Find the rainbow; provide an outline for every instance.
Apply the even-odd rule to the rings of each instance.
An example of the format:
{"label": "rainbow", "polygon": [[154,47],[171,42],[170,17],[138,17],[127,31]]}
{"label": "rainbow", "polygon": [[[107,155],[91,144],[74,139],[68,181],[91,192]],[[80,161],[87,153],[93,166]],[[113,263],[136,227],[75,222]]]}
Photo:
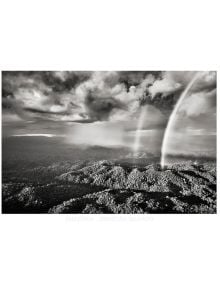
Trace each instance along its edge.
{"label": "rainbow", "polygon": [[[161,148],[161,159],[160,161],[161,167],[163,170],[165,166],[165,162],[167,147],[168,139],[170,130],[172,130],[172,127],[177,113],[182,102],[196,81],[200,75],[202,73],[196,72],[193,77],[186,87],[182,93],[175,106],[169,118],[166,129],[165,130]],[[133,147],[133,152],[135,156],[139,151],[140,147],[141,132],[146,114],[146,106],[142,106],[141,109],[140,115],[138,121],[137,127],[135,135],[135,139]]]}
{"label": "rainbow", "polygon": [[185,89],[180,96],[169,118],[166,129],[165,130],[162,144],[161,151],[161,158],[160,165],[161,163],[161,168],[164,169],[165,165],[165,160],[166,156],[167,146],[169,134],[172,129],[174,121],[175,121],[176,113],[177,113],[182,102],[198,78],[200,74],[201,73],[195,73],[194,77],[191,80],[188,84]]}
{"label": "rainbow", "polygon": [[135,134],[135,139],[133,147],[133,152],[135,156],[138,153],[140,146],[141,132],[146,114],[146,106],[142,106],[144,107],[141,107],[141,110],[140,115],[138,121],[137,128]]}

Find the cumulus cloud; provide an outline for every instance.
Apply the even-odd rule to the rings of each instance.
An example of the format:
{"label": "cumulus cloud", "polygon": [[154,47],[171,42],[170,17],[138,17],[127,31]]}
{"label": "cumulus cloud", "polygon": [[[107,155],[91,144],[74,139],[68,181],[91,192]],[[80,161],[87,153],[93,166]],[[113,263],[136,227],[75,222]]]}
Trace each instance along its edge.
{"label": "cumulus cloud", "polygon": [[216,86],[216,73],[211,71],[204,72],[186,71],[167,71],[169,72],[164,72],[161,78],[156,80],[155,81],[151,87],[150,85],[149,91],[152,95],[153,99],[154,98],[156,94],[160,93],[163,97],[164,96],[171,93],[180,92],[184,89],[194,76],[197,72],[198,78],[192,88],[192,92],[197,92],[207,90],[211,90],[215,88]]}
{"label": "cumulus cloud", "polygon": [[[2,105],[4,134],[9,135],[42,134],[49,134],[65,136],[67,141],[78,145],[125,146],[132,146],[140,116],[144,110],[140,136],[141,147],[153,152],[153,150],[160,151],[164,131],[169,117],[178,99],[196,72],[192,71],[177,71],[163,72],[147,71],[85,72],[54,71],[56,72],[2,72]],[[199,149],[200,144],[198,140],[203,136],[207,136],[204,146],[212,146],[216,128],[216,72],[199,72],[199,76],[180,107],[175,126],[175,133],[171,138],[171,143],[175,144],[174,151],[181,147],[181,152],[185,150],[183,139],[190,144],[188,150],[196,144],[195,148]]]}
{"label": "cumulus cloud", "polygon": [[95,72],[90,79],[84,82],[77,87],[73,92],[74,96],[74,100],[78,103],[83,113],[88,116],[95,121],[100,120],[117,120],[121,119],[128,118],[133,115],[140,105],[140,100],[144,95],[147,88],[147,85],[153,82],[155,78],[152,74],[148,74],[139,84],[135,86],[136,79],[128,88],[125,82],[121,82],[121,76],[119,72]]}
{"label": "cumulus cloud", "polygon": [[[88,122],[105,121],[126,121],[135,120],[140,111],[141,106],[149,105],[159,110],[162,114],[169,115],[179,96],[193,76],[195,72],[155,72],[151,71],[141,72],[76,72],[63,71],[59,72],[3,72],[3,112],[16,114],[25,119],[46,119],[58,121]],[[202,92],[209,93],[216,85],[216,74],[213,72],[203,72],[193,88],[191,93],[197,94]],[[161,120],[160,114],[154,114]],[[205,100],[202,105],[205,111]]]}
{"label": "cumulus cloud", "polygon": [[[140,104],[140,99],[144,97],[148,86],[153,83],[161,72],[71,72],[65,71],[63,72],[3,72],[3,98],[6,105],[12,105],[18,113],[22,111],[28,117],[47,118],[61,120],[65,114],[67,119],[75,120],[84,118],[95,121],[99,120],[104,121],[110,119],[110,120],[122,118],[126,118],[132,115],[138,108]],[[76,118],[77,114],[81,118]],[[10,97],[12,101],[7,100]]]}
{"label": "cumulus cloud", "polygon": [[149,87],[149,92],[151,93],[152,97],[153,98],[154,98],[156,94],[160,93],[164,95],[169,94],[175,92],[181,88],[182,86],[182,84],[169,77],[169,76],[170,75],[166,76],[162,79],[160,80],[156,80],[153,84],[153,85]]}
{"label": "cumulus cloud", "polygon": [[202,114],[208,114],[215,113],[216,107],[216,89],[215,89],[210,92],[200,92],[191,94],[188,98],[186,98],[181,106],[180,111],[180,112],[189,117],[197,117]]}

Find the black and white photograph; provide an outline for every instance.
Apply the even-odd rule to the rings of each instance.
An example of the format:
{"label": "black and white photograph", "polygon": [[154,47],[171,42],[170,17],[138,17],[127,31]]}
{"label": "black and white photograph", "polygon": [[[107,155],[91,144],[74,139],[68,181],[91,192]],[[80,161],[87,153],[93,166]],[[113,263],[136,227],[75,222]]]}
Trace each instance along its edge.
{"label": "black and white photograph", "polygon": [[134,214],[175,213],[216,214],[216,71],[2,71],[2,213],[99,214]]}
{"label": "black and white photograph", "polygon": [[220,258],[219,174],[220,157],[219,142],[219,57],[220,47],[219,32],[220,22],[218,0],[205,0],[127,0],[0,0],[0,83],[1,101],[0,112],[1,158],[0,239],[0,289],[7,290],[147,290],[220,290],[219,262]]}

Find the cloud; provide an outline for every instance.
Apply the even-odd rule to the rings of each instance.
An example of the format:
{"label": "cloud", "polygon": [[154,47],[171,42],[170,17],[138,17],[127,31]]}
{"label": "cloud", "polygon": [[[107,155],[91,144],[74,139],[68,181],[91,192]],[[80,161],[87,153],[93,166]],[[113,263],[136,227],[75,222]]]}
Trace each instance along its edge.
{"label": "cloud", "polygon": [[[194,72],[154,72],[150,71],[142,72],[79,72],[59,71],[61,72],[3,72],[3,112],[16,114],[22,118],[28,120],[40,119],[45,120],[83,122],[110,121],[131,121],[136,119],[142,105],[149,105],[159,110],[161,114],[167,117],[162,119],[158,111],[152,119],[158,118],[158,123],[166,122],[168,116],[172,110],[180,94],[193,76]],[[191,93],[210,92],[216,85],[216,74],[213,72],[203,72],[202,77],[198,80],[193,88]],[[152,123],[148,117],[149,124]],[[202,103],[201,106],[206,107]]]}
{"label": "cloud", "polygon": [[216,89],[215,89],[210,92],[200,92],[191,94],[188,98],[186,98],[180,108],[180,113],[181,113],[189,117],[198,117],[199,115],[206,114],[210,114],[215,113],[216,109]]}
{"label": "cloud", "polygon": [[[140,100],[145,93],[147,86],[154,81],[159,72],[74,72],[63,71],[59,72],[3,72],[3,96],[5,103],[12,104],[15,110],[20,114],[22,110],[26,117],[34,118],[36,113],[37,118],[63,119],[63,114],[65,114],[67,119],[77,120],[76,116],[81,116],[81,118],[93,120],[110,120],[127,118],[133,114],[138,108],[140,104]],[[9,96],[12,100],[11,102],[7,101]]]}
{"label": "cloud", "polygon": [[[143,150],[160,153],[164,130],[168,119],[180,95],[193,77],[196,72],[186,71],[154,72],[150,71],[142,72],[75,72],[62,71],[58,72],[2,72],[2,94],[3,132],[4,136],[18,135],[23,136],[65,136],[64,140],[72,144],[89,146],[94,145],[111,147],[116,146],[133,146],[140,114],[144,110],[145,112],[140,134],[140,143]],[[199,152],[201,147],[202,152],[213,151],[209,154],[215,154],[216,106],[216,72],[200,72],[199,77],[191,89],[180,107],[175,125],[175,134],[171,133],[170,142],[170,149],[174,152],[186,153]]]}
{"label": "cloud", "polygon": [[[108,120],[110,115],[113,114],[114,110],[120,109],[121,110],[126,110],[126,107],[125,102],[120,101],[117,97],[112,97],[112,95],[111,94],[102,96],[98,90],[94,89],[95,90],[88,91],[88,93],[85,99],[85,106],[87,114],[93,119],[96,120]],[[104,93],[105,95],[105,92],[101,92]]]}
{"label": "cloud", "polygon": [[3,124],[8,123],[15,123],[23,121],[23,119],[16,114],[10,113],[6,113],[8,112],[4,113],[2,120],[2,122]]}
{"label": "cloud", "polygon": [[169,74],[167,74],[164,78],[160,80],[156,80],[153,84],[153,85],[149,87],[149,91],[152,96],[152,98],[154,98],[156,94],[160,93],[164,95],[172,93],[178,91],[182,86],[183,85],[179,82],[178,82],[171,78]]}
{"label": "cloud", "polygon": [[145,78],[138,85],[134,86],[135,80],[129,88],[125,82],[125,74],[123,74],[123,79],[119,72],[94,72],[89,80],[80,84],[73,92],[73,97],[74,103],[77,103],[80,109],[77,109],[90,119],[93,119],[94,121],[119,120],[125,120],[130,118],[137,111],[140,106],[140,100],[145,93],[148,84],[153,82],[154,78],[151,74],[147,74]]}
{"label": "cloud", "polygon": [[[91,72],[6,72],[8,71],[2,73],[2,87],[3,85],[2,95],[5,107],[10,107],[20,115],[27,117],[34,118],[34,110],[36,111],[38,119],[39,117],[46,118],[45,112],[49,114],[66,112],[68,116],[74,105],[71,101],[72,95],[71,90],[76,86],[90,77]],[[40,117],[40,111],[44,113]],[[55,116],[51,117],[55,119]],[[28,113],[32,112],[32,114]]]}
{"label": "cloud", "polygon": [[199,73],[199,76],[192,89],[193,92],[197,92],[207,90],[211,90],[216,87],[216,73],[212,71],[203,72],[187,71],[167,71],[169,72],[164,72],[161,78],[156,80],[155,81],[149,88],[149,91],[154,99],[155,95],[159,93],[165,95],[172,93],[176,93],[175,92],[184,90],[184,89],[191,80],[194,77],[195,73]]}

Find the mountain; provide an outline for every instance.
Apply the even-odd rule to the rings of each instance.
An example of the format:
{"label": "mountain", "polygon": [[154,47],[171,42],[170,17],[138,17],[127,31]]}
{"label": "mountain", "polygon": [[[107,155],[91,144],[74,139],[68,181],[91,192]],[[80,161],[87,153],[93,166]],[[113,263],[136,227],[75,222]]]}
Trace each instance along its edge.
{"label": "mountain", "polygon": [[149,157],[149,159],[140,158],[141,163],[136,162],[132,159],[104,160],[95,161],[87,160],[80,160],[73,162],[57,162],[47,166],[40,166],[33,168],[25,168],[21,171],[8,170],[8,177],[3,179],[3,194],[2,198],[3,212],[44,213],[48,212],[53,213],[216,213],[216,166],[215,162],[202,162],[202,163],[190,161],[172,164],[163,171],[158,163],[148,163],[153,160]]}

